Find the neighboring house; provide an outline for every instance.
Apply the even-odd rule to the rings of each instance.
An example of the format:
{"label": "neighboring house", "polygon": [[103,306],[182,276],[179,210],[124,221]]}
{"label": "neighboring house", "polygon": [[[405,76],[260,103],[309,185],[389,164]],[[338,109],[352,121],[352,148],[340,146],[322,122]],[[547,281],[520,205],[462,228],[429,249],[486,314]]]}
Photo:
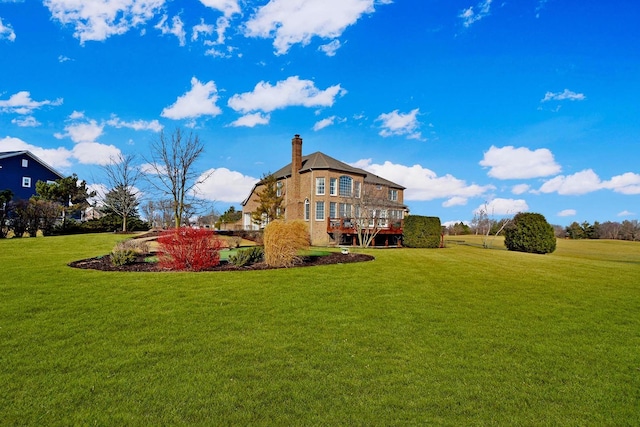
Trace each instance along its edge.
{"label": "neighboring house", "polygon": [[0,190],[8,189],[12,191],[13,195],[13,200],[27,199],[36,194],[36,182],[40,181],[51,182],[65,177],[28,151],[10,151],[8,152],[0,152]]}
{"label": "neighboring house", "polygon": [[[409,212],[403,201],[404,187],[359,168],[347,165],[319,151],[302,157],[302,139],[298,134],[292,140],[292,162],[275,172],[278,191],[284,198],[284,219],[289,220],[299,219],[308,222],[312,245],[345,244],[358,244],[358,223],[361,230],[375,230],[377,237],[372,244],[381,245],[397,245],[401,242],[403,218]],[[260,182],[255,185],[250,194],[243,203],[243,229],[248,230],[257,230],[267,224],[256,224],[252,219],[252,213],[258,206],[257,195],[265,186]]]}

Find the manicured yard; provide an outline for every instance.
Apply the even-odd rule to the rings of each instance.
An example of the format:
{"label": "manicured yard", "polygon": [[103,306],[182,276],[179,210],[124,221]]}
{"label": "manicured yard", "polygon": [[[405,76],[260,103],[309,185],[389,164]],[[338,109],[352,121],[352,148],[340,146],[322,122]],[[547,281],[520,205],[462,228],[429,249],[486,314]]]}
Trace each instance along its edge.
{"label": "manicured yard", "polygon": [[116,273],[68,269],[66,262],[107,253],[120,237],[112,234],[0,240],[0,425],[426,425],[637,425],[640,421],[640,243],[604,241],[559,241],[557,251],[549,255],[531,255],[451,243],[444,250],[405,249],[369,250],[377,259],[373,262],[293,269],[241,272],[176,273]]}

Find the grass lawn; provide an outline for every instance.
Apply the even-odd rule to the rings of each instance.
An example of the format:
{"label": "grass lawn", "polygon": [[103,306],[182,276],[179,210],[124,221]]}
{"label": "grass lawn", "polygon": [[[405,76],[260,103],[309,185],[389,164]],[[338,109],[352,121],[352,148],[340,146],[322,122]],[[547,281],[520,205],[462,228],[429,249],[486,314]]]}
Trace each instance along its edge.
{"label": "grass lawn", "polygon": [[108,234],[0,240],[0,425],[426,425],[638,425],[640,421],[640,243],[606,241],[559,241],[557,252],[544,256],[483,249],[459,242],[437,250],[406,249],[368,250],[377,258],[373,262],[292,269],[240,272],[177,273],[117,273],[70,269],[65,263],[109,252],[120,236]]}

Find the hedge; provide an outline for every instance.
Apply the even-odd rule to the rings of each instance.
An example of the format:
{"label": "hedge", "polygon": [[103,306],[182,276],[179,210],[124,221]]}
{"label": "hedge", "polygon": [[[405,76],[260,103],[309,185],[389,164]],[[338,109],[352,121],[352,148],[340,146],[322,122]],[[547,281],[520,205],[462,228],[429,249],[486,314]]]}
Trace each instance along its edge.
{"label": "hedge", "polygon": [[440,218],[414,215],[410,215],[404,219],[403,238],[403,242],[404,246],[416,248],[436,248],[440,247],[442,230],[441,225]]}

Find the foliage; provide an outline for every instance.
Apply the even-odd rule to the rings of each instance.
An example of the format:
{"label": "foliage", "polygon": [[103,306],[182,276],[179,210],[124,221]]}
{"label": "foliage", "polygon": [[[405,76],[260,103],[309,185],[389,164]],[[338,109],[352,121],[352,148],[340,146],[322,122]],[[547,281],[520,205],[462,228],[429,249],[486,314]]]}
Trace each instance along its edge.
{"label": "foliage", "polygon": [[463,223],[464,222],[457,222],[447,227],[447,231],[449,235],[467,235],[471,234],[471,229],[468,225]]}
{"label": "foliage", "polygon": [[62,211],[62,220],[61,229],[64,230],[67,225],[67,217],[74,214],[79,213],[89,206],[88,199],[97,195],[94,191],[89,192],[85,181],[79,181],[78,175],[74,174],[64,178],[58,179],[51,183],[40,181],[36,182],[36,199],[58,203]]}
{"label": "foliage", "polygon": [[300,250],[308,247],[310,239],[307,224],[303,221],[298,220],[292,221],[275,220],[269,223],[264,230],[264,251],[265,263],[272,267],[290,267],[294,265],[298,259],[298,254]]}
{"label": "foliage", "polygon": [[441,241],[442,229],[439,217],[432,217],[413,215],[409,215],[404,219],[403,238],[404,246],[416,248],[437,248],[441,246]]}
{"label": "foliage", "polygon": [[161,130],[158,139],[151,143],[149,165],[150,171],[147,175],[149,183],[162,194],[170,198],[171,208],[173,215],[173,223],[176,229],[181,227],[182,223],[187,221],[195,200],[194,196],[196,188],[213,173],[201,174],[194,169],[196,161],[200,158],[204,151],[204,145],[197,135],[190,133],[183,135],[181,128],[176,128],[172,134],[168,136]]}
{"label": "foliage", "polygon": [[122,220],[122,231],[126,231],[128,218],[136,216],[139,203],[138,192],[135,187],[141,175],[140,168],[134,165],[135,155],[129,155],[119,154],[117,157],[111,158],[110,163],[103,167],[110,190],[105,195],[103,199],[104,206],[103,211],[107,213],[113,213],[120,216]]}
{"label": "foliage", "polygon": [[12,191],[8,189],[0,191],[0,238],[6,238],[9,231],[9,226],[8,221],[11,205],[10,203],[12,199],[13,195]]}
{"label": "foliage", "polygon": [[538,213],[533,213],[525,212],[516,214],[512,222],[505,230],[505,245],[508,250],[522,252],[542,254],[551,253],[556,249],[556,240],[553,227],[547,222],[544,216]]}
{"label": "foliage", "polygon": [[214,225],[218,228],[222,228],[222,224],[232,224],[237,222],[241,220],[242,216],[242,211],[236,211],[235,206],[230,206],[217,220]]}
{"label": "foliage", "polygon": [[262,189],[256,193],[258,200],[258,205],[252,214],[252,219],[254,223],[261,225],[267,225],[274,220],[281,219],[284,214],[284,208],[283,204],[284,200],[284,192],[278,197],[278,183],[275,175],[270,173],[264,175],[259,183],[262,187]]}
{"label": "foliage", "polygon": [[119,250],[114,249],[111,254],[110,258],[111,262],[114,266],[121,266],[133,263],[136,259],[137,255],[134,250],[126,249],[117,249]]}
{"label": "foliage", "polygon": [[[122,230],[122,217],[113,213],[102,216],[99,218],[89,220],[82,223],[80,228],[77,232],[81,233],[104,232],[108,232]],[[137,217],[130,217],[127,221],[127,232],[140,231],[146,231],[150,229],[150,225],[148,222],[144,221]]]}
{"label": "foliage", "polygon": [[220,250],[222,247],[222,242],[216,237],[212,231],[188,227],[181,227],[181,228],[164,232],[158,239],[159,249],[159,263],[161,267],[172,270],[183,270],[200,271],[218,265],[220,260]]}
{"label": "foliage", "polygon": [[13,232],[15,238],[21,238],[27,230],[32,219],[32,212],[29,207],[29,200],[20,199],[14,202],[11,202],[11,208],[12,214],[9,220],[9,227]]}
{"label": "foliage", "polygon": [[118,186],[107,192],[104,198],[104,205],[101,209],[102,212],[106,214],[113,214],[120,217],[121,229],[123,231],[127,231],[127,222],[129,218],[137,217],[138,213],[138,208],[139,202],[136,193],[129,188]]}
{"label": "foliage", "polygon": [[229,262],[235,266],[242,267],[250,265],[262,261],[264,257],[264,251],[262,247],[258,246],[253,247],[239,250],[236,254],[229,257]]}
{"label": "foliage", "polygon": [[113,265],[120,266],[133,263],[138,255],[146,255],[149,251],[149,247],[148,242],[137,239],[130,239],[116,244],[111,253],[111,261]]}

